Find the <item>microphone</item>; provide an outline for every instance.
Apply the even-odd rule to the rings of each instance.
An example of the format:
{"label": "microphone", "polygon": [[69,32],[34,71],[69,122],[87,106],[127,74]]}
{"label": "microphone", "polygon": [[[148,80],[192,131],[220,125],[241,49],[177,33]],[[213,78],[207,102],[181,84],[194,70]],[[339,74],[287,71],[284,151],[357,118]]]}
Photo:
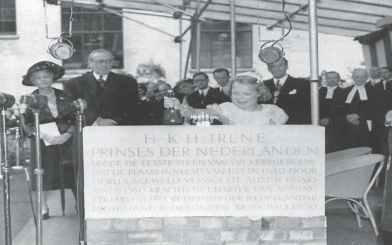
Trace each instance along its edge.
{"label": "microphone", "polygon": [[15,97],[9,94],[4,93],[0,93],[0,107],[5,108],[9,108],[13,106],[15,102]]}
{"label": "microphone", "polygon": [[70,106],[70,107],[72,111],[73,112],[77,112],[82,114],[86,111],[87,107],[87,103],[85,99],[78,98],[77,100],[73,101],[71,105]]}
{"label": "microphone", "polygon": [[[33,94],[35,95],[25,95],[21,96],[20,102],[21,108],[26,109],[23,107],[30,107],[34,109],[40,109],[45,105],[47,105],[48,101],[48,100],[47,96],[43,95]],[[23,110],[21,111],[23,111],[22,113],[25,111]]]}

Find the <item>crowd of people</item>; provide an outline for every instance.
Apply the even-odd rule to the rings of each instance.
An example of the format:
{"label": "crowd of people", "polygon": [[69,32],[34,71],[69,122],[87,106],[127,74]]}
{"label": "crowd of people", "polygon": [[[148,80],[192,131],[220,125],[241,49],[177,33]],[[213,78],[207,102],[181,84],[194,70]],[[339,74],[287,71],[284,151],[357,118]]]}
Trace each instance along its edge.
{"label": "crowd of people", "polygon": [[[263,81],[258,73],[246,72],[231,78],[229,71],[224,68],[216,68],[212,74],[217,86],[211,87],[209,76],[203,72],[194,73],[192,78],[179,81],[174,87],[162,80],[138,83],[134,77],[113,72],[114,57],[107,49],[97,49],[90,53],[88,60],[91,71],[63,83],[64,91],[53,88],[51,84],[63,76],[64,68],[48,61],[39,62],[30,67],[23,80],[24,85],[38,87],[31,93],[48,96],[48,103],[40,115],[40,123],[55,123],[60,131],[57,136],[41,134],[42,164],[45,171],[44,178],[44,191],[59,189],[59,175],[63,174],[60,166],[64,158],[70,158],[75,117],[70,110],[66,110],[64,105],[81,98],[87,101],[86,126],[143,125],[164,125],[163,116],[166,109],[173,108],[179,111],[187,123],[192,124],[194,115],[203,114],[213,119],[212,124],[248,125],[257,126],[279,124],[311,124],[310,84],[308,80],[291,76],[287,72],[290,63],[285,57],[272,64],[268,64],[268,71],[273,75],[271,79]],[[388,67],[377,68],[373,67],[368,71],[362,68],[355,69],[352,74],[354,84],[348,87],[342,86],[339,74],[335,71],[325,72],[325,81],[320,84],[319,96],[320,102],[320,125],[324,126],[326,131],[326,152],[359,146],[371,146],[373,151],[386,154],[387,150],[385,120],[385,116],[392,108],[392,69]],[[27,113],[23,120],[24,130],[31,135],[32,117]],[[49,209],[44,200],[43,217],[49,218]],[[66,184],[66,188],[74,189],[76,185]],[[65,183],[72,183],[72,180],[66,179]],[[74,170],[78,167],[74,161]],[[35,159],[32,155],[33,167]]]}
{"label": "crowd of people", "polygon": [[[288,65],[287,59],[283,58],[277,62],[268,65],[268,69],[272,75],[272,79],[261,81],[256,73],[247,72],[231,78],[228,70],[221,68],[214,70],[213,75],[218,87],[210,87],[208,74],[201,72],[195,73],[192,79],[184,80],[177,83],[173,90],[167,85],[164,90],[158,89],[160,82],[147,86],[147,91],[141,94],[141,104],[151,104],[150,111],[143,109],[142,113],[153,115],[158,110],[161,114],[164,109],[162,93],[168,95],[169,91],[174,91],[175,103],[172,98],[170,103],[166,103],[166,107],[176,106],[186,118],[201,113],[212,115],[223,124],[243,124],[249,118],[249,125],[260,125],[264,117],[254,117],[250,115],[268,108],[273,105],[282,110],[287,116],[286,120],[280,121],[269,121],[265,124],[311,124],[310,84],[308,80],[287,75]],[[388,67],[373,67],[368,71],[363,68],[355,68],[352,73],[352,84],[348,86],[342,80],[339,73],[335,71],[325,71],[325,80],[320,79],[319,98],[320,119],[319,124],[325,127],[326,147],[326,152],[330,152],[353,147],[366,146],[373,148],[373,152],[387,154],[387,146],[385,118],[388,111],[392,110],[392,69]],[[250,106],[248,108],[241,106],[244,101],[251,103],[253,99],[252,91],[256,94],[258,107]],[[237,84],[246,84],[249,90],[239,95]],[[140,124],[161,124],[160,118],[156,117],[154,122],[141,120]],[[230,109],[230,105],[245,111],[252,112],[247,116],[243,116],[238,110]],[[241,117],[242,121],[235,120],[236,117]],[[150,86],[152,92],[147,92]],[[243,80],[249,80],[245,83]]]}

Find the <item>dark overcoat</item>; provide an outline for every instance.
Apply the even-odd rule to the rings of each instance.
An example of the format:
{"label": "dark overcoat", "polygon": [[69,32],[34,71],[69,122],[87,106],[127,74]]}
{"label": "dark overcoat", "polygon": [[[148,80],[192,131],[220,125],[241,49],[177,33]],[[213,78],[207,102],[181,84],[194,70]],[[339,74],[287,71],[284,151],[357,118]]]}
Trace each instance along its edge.
{"label": "dark overcoat", "polygon": [[115,121],[120,125],[130,125],[135,124],[136,121],[139,97],[137,87],[137,82],[134,78],[112,72],[109,73],[104,88],[101,88],[94,76],[92,72],[88,72],[83,75],[72,79],[64,83],[64,89],[66,93],[71,99],[75,100],[79,98],[85,99],[87,103],[86,120],[87,126],[92,125],[97,118],[111,119]]}

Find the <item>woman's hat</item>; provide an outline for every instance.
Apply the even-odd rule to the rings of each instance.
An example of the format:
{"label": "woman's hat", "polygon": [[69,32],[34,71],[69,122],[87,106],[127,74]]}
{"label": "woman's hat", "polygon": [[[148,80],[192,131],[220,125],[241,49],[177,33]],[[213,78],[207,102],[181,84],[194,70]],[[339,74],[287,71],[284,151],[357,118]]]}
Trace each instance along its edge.
{"label": "woman's hat", "polygon": [[30,78],[32,74],[32,73],[40,71],[46,70],[52,73],[53,75],[53,81],[57,80],[63,76],[65,72],[62,66],[61,66],[49,61],[41,61],[31,66],[28,70],[25,76],[23,76],[22,84],[26,86],[34,86]]}

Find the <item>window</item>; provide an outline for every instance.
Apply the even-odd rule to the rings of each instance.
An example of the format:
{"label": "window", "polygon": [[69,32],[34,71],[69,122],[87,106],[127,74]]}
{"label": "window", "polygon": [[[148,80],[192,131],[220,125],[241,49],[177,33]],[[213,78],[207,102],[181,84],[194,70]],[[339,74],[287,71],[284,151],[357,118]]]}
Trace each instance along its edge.
{"label": "window", "polygon": [[[71,58],[64,61],[64,67],[67,69],[84,69],[88,67],[87,59],[90,52],[95,49],[100,48],[106,49],[112,52],[115,57],[114,68],[123,68],[123,45],[122,22],[122,17],[117,16],[102,10],[93,10],[81,8],[74,8],[73,15],[72,37],[70,39],[73,44],[76,51]],[[65,32],[69,30],[69,24],[70,8],[66,6],[62,6],[62,31]]]}
{"label": "window", "polygon": [[16,17],[15,4],[15,0],[0,0],[0,35],[12,35],[16,34]]}
{"label": "window", "polygon": [[[230,41],[231,37],[230,30],[230,22],[226,21],[217,21],[210,23],[201,23],[201,42],[200,47],[201,51],[200,56],[200,68],[204,69],[208,68],[212,69],[220,67],[231,67]],[[238,68],[252,68],[252,26],[249,24],[237,23],[236,30],[236,60]],[[196,68],[196,41],[193,42],[192,57],[192,68]],[[196,25],[192,33],[194,40],[196,36]]]}

